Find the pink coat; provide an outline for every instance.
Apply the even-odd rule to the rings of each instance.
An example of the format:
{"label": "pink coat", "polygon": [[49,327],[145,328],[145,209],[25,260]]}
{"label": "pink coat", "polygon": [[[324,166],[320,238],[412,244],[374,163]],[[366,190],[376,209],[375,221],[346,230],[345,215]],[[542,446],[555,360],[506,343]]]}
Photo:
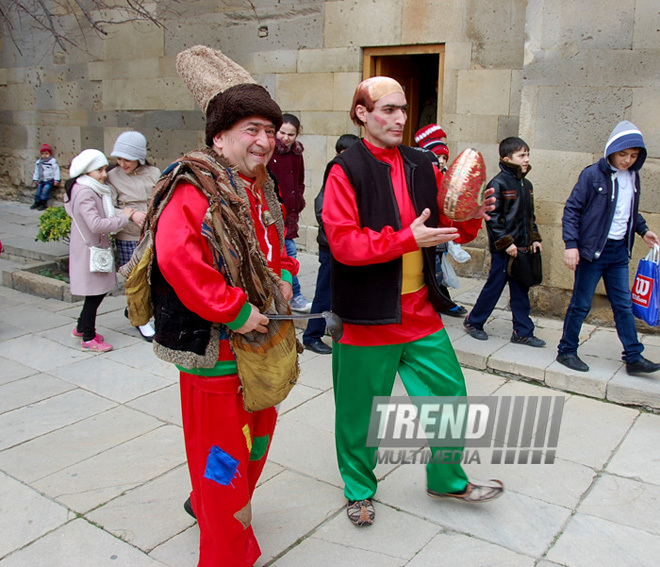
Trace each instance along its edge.
{"label": "pink coat", "polygon": [[65,203],[65,211],[76,221],[80,232],[73,221],[71,226],[69,252],[69,266],[70,290],[72,294],[80,296],[90,296],[108,293],[117,285],[116,272],[101,273],[89,271],[89,250],[85,244],[81,235],[81,230],[90,246],[110,247],[109,233],[116,232],[127,225],[130,221],[125,215],[121,214],[111,218],[106,218],[103,208],[102,198],[89,187],[76,183],[72,189],[70,201]]}

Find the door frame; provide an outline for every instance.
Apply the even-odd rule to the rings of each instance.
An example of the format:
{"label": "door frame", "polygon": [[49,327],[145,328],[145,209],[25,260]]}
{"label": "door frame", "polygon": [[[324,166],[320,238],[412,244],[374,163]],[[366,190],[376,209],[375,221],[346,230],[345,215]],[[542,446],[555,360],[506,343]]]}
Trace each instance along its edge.
{"label": "door frame", "polygon": [[442,125],[443,113],[443,105],[442,105],[444,86],[444,76],[445,44],[427,44],[423,45],[394,46],[374,47],[363,47],[363,80],[375,76],[376,72],[377,61],[379,57],[405,55],[437,54],[439,62],[438,67],[438,92],[437,117],[437,123]]}

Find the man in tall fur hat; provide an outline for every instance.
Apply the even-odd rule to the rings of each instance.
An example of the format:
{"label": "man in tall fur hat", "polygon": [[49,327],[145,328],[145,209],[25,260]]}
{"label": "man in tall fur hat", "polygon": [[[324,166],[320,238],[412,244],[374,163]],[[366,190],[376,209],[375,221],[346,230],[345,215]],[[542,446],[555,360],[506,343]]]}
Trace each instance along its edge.
{"label": "man in tall fur hat", "polygon": [[[277,342],[273,367],[288,374],[286,383],[294,383],[298,373],[295,333],[290,322],[270,322],[265,313],[287,312],[286,304],[292,295],[291,280],[299,264],[285,254],[282,209],[265,168],[275,149],[275,135],[282,122],[281,110],[264,88],[256,84],[247,72],[220,52],[197,45],[177,55],[177,69],[206,115],[206,147],[186,154],[162,173],[146,223],[154,233],[155,260],[151,268],[151,289],[156,327],[154,346],[157,356],[175,363],[179,369],[184,433],[192,491],[184,508],[198,519],[200,531],[200,567],[252,566],[261,553],[251,526],[251,498],[266,460],[277,416],[272,399],[258,400],[256,411],[248,402],[249,386],[244,382],[253,362]],[[238,352],[249,339],[262,348],[243,368]]]}
{"label": "man in tall fur hat", "polygon": [[[398,372],[410,396],[466,396],[464,377],[439,314],[448,304],[435,278],[435,248],[438,244],[460,238],[461,243],[474,239],[481,225],[481,220],[494,205],[490,189],[476,218],[450,227],[439,226],[438,182],[441,174],[423,154],[401,144],[407,116],[407,101],[401,85],[390,77],[373,77],[362,82],[355,92],[351,113],[354,122],[365,129],[364,138],[337,157],[326,181],[323,221],[332,254],[332,307],[344,322],[343,338],[333,345],[333,380],[336,409],[335,427],[338,464],[344,483],[348,518],[357,526],[371,525],[376,517],[372,499],[377,489],[377,479],[373,472],[377,447],[369,446],[368,438],[373,396],[389,396]],[[427,467],[427,491],[430,496],[460,499],[467,502],[486,502],[502,494],[503,484],[497,481],[485,486],[470,482],[459,463],[437,463],[434,458]]]}

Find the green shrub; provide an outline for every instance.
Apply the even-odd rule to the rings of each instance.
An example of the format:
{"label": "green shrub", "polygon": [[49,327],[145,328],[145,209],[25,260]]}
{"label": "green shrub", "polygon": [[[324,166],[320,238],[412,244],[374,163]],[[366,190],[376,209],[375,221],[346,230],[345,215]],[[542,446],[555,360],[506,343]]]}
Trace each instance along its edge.
{"label": "green shrub", "polygon": [[48,207],[45,211],[39,218],[39,230],[35,239],[43,242],[64,240],[68,241],[71,228],[71,219],[66,212],[63,207]]}

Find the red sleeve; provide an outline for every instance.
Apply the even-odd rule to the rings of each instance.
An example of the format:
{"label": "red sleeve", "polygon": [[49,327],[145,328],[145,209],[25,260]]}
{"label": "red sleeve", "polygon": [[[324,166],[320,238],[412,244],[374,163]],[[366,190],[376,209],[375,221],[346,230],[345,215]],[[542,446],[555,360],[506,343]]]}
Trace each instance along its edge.
{"label": "red sleeve", "polygon": [[208,206],[207,198],[193,186],[189,184],[179,184],[160,217],[157,228],[155,242],[158,264],[163,275],[187,309],[212,322],[229,323],[235,320],[246,301],[246,295],[242,289],[227,285],[224,278],[213,266],[212,256],[205,240],[201,233],[202,222]]}
{"label": "red sleeve", "polygon": [[323,224],[333,256],[340,262],[349,265],[364,265],[387,262],[400,257],[406,253],[419,249],[409,226],[397,232],[390,226],[384,227],[380,232],[360,227],[357,205],[353,188],[341,166],[335,164],[331,169],[325,185],[324,202],[322,216]]}
{"label": "red sleeve", "polygon": [[[445,227],[454,227],[458,229],[459,233],[459,238],[453,241],[459,244],[464,244],[470,242],[476,238],[482,226],[482,219],[472,219],[461,222],[457,222],[450,219],[443,214],[444,203],[440,199],[440,192],[438,192],[438,203],[440,214],[439,225]],[[436,179],[438,188],[442,185],[443,173],[437,168],[435,168],[436,174]]]}

